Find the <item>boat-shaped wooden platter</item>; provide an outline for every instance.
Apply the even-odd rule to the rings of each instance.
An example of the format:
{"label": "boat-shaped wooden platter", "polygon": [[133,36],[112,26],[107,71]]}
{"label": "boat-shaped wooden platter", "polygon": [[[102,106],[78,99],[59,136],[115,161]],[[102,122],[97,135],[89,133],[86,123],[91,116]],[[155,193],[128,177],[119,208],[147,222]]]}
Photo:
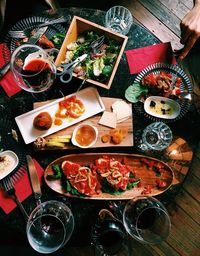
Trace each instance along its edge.
{"label": "boat-shaped wooden platter", "polygon": [[[76,163],[80,164],[82,166],[88,166],[92,163],[97,159],[103,156],[107,156],[121,162],[125,160],[126,163],[129,167],[134,169],[136,178],[140,178],[141,180],[140,186],[135,187],[120,194],[115,195],[102,192],[96,195],[89,197],[85,197],[86,199],[105,200],[124,200],[133,198],[139,196],[143,195],[152,196],[158,195],[164,192],[170,188],[173,183],[174,179],[174,174],[172,169],[165,163],[155,158],[150,157],[142,155],[132,154],[108,153],[86,153],[82,154],[77,154],[67,155],[59,158],[50,163],[45,170],[44,175],[44,179],[47,185],[53,190],[65,196],[72,197],[80,197],[69,194],[63,187],[61,180],[49,180],[46,176],[54,174],[51,166],[58,164],[60,165],[63,161],[67,160]],[[158,180],[165,182],[166,186],[162,188],[158,186]],[[162,172],[158,175],[156,168],[159,165],[162,166]],[[150,168],[146,162],[149,162],[154,168]],[[149,187],[151,188],[149,192]]]}

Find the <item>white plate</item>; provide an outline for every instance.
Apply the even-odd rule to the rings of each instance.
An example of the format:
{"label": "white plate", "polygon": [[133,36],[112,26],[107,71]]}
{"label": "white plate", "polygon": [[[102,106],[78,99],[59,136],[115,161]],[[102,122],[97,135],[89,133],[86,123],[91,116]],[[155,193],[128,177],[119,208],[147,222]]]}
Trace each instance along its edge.
{"label": "white plate", "polygon": [[58,99],[50,103],[28,112],[17,117],[15,119],[23,138],[26,144],[33,142],[36,138],[40,137],[44,137],[65,128],[77,123],[99,113],[105,110],[105,107],[96,88],[92,87],[87,88],[82,90],[76,93],[71,94],[66,97],[67,98],[73,95],[76,95],[78,99],[82,101],[85,107],[85,111],[83,115],[76,119],[62,119],[63,123],[60,126],[52,124],[51,128],[44,131],[34,128],[33,123],[34,118],[41,112],[48,112],[53,119],[58,109],[58,103],[64,99],[65,97]]}
{"label": "white plate", "polygon": [[[165,97],[157,96],[151,96],[146,99],[144,103],[144,109],[146,112],[148,114],[158,118],[167,119],[175,119],[180,113],[181,108],[180,107],[179,103],[171,99]],[[151,106],[151,102],[155,102],[155,106]]]}
{"label": "white plate", "polygon": [[4,163],[5,163],[5,167],[1,166],[2,163],[0,163],[0,180],[2,179],[12,172],[17,166],[19,162],[18,156],[12,151],[8,150],[4,151],[0,153],[0,157],[6,157],[6,159]]}

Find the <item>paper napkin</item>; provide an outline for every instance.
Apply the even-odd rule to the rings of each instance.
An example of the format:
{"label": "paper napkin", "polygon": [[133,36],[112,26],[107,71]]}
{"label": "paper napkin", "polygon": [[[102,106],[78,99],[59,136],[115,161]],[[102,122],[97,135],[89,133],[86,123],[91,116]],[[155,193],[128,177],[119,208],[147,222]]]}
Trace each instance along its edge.
{"label": "paper napkin", "polygon": [[159,63],[176,64],[176,59],[174,55],[173,54],[172,48],[170,42],[166,43],[162,43],[135,49],[126,51],[126,55],[127,61],[129,66],[130,74],[136,74],[138,73],[148,66],[157,63]]}
{"label": "paper napkin", "polygon": [[[15,81],[11,71],[9,70],[0,80],[0,84],[9,97],[13,96],[13,95],[22,90],[16,83],[16,81]],[[9,54],[9,50],[8,50],[6,45],[2,43],[1,45],[0,43],[0,68],[6,63],[4,58],[3,55],[4,54]]]}
{"label": "paper napkin", "polygon": [[[17,183],[14,184],[15,190],[16,190],[16,194],[19,200],[19,201],[23,202],[26,198],[32,194],[32,190],[29,178],[28,172],[25,172],[24,174]],[[0,206],[6,214],[9,214],[17,206],[13,199],[8,196],[1,190],[0,191]],[[34,161],[38,175],[40,182],[41,185],[42,183],[42,178],[44,170],[43,169],[35,159],[34,160]],[[25,168],[27,169],[27,165]],[[23,168],[25,167],[20,167]]]}

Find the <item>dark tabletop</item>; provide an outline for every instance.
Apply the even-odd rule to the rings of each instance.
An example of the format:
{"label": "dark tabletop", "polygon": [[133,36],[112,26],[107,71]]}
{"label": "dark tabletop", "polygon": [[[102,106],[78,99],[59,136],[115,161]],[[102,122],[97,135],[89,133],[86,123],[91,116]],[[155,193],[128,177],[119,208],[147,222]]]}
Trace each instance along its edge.
{"label": "dark tabletop", "polygon": [[[22,91],[14,96],[9,98],[0,86],[0,129],[1,133],[5,133],[10,129],[15,129],[19,135],[19,141],[16,146],[14,140],[1,141],[0,147],[15,148],[20,158],[21,165],[25,163],[25,155],[29,153],[45,168],[51,161],[61,156],[72,153],[79,153],[83,151],[79,150],[36,152],[33,149],[32,145],[25,145],[15,124],[14,117],[33,109],[33,101],[36,101],[32,95],[26,92]],[[103,201],[96,201],[76,199],[66,199],[71,205],[75,220],[75,228],[72,236],[68,244],[77,246],[89,244],[90,239],[90,229],[95,220],[100,209],[107,206],[107,202]],[[7,215],[0,209],[0,228],[5,234],[4,238],[0,240],[0,244],[23,244],[28,246],[25,233],[25,225],[18,209],[17,208]],[[195,149],[197,141],[199,141],[199,124],[196,119],[197,113],[192,105],[190,111],[180,120],[175,123],[170,123],[169,125],[175,135],[178,135],[186,139],[190,146]],[[101,88],[97,88],[101,96],[110,97],[124,98],[125,89],[133,83],[135,76],[130,74],[124,52],[111,87],[109,90]],[[129,39],[125,50],[137,48],[159,43],[159,40],[147,30],[140,26],[134,21],[132,26],[128,35]],[[65,10],[70,12],[72,16],[76,15],[102,25],[105,13],[104,11],[89,9],[72,8]],[[152,121],[133,111],[134,129],[134,133],[139,132]],[[76,91],[80,85],[80,80],[75,79],[65,87],[57,82],[56,86],[66,95]],[[42,187],[43,196],[42,201],[54,198],[58,195],[46,186],[44,183]],[[138,153],[136,147],[119,148],[109,149],[109,152]],[[22,203],[29,214],[35,205],[32,195]],[[108,152],[108,149],[104,149],[94,149],[84,150],[84,152]],[[160,198],[167,203],[168,199],[168,194]],[[83,88],[89,86],[86,83]],[[135,134],[135,140],[138,134]],[[6,143],[2,146],[1,143]],[[182,128],[184,124],[184,130]]]}

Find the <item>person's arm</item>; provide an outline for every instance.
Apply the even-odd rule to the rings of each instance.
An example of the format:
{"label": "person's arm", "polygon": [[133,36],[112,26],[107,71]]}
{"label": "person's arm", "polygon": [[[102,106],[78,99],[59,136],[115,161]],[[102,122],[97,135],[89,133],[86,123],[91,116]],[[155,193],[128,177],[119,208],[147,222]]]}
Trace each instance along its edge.
{"label": "person's arm", "polygon": [[180,59],[184,59],[191,49],[197,40],[200,36],[200,0],[194,0],[194,6],[189,13],[187,13],[185,17],[182,20],[180,25],[181,31],[181,43],[184,44],[184,48],[182,49],[179,57]]}

